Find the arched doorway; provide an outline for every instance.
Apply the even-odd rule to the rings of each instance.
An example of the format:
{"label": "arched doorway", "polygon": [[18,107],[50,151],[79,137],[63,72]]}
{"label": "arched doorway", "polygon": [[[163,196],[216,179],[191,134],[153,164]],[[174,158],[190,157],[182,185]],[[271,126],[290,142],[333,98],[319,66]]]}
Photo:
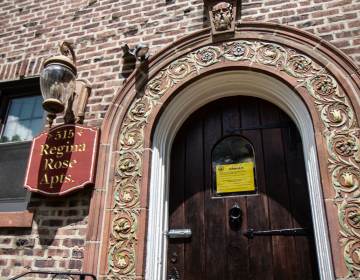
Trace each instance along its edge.
{"label": "arched doorway", "polygon": [[234,96],[216,100],[200,108],[187,119],[177,134],[172,146],[170,169],[169,202],[169,222],[167,260],[167,279],[235,279],[270,279],[319,279],[317,265],[310,206],[301,139],[296,127],[289,117],[271,103],[258,98],[243,96]]}
{"label": "arched doorway", "polygon": [[233,71],[220,71],[192,83],[172,99],[162,114],[158,121],[153,138],[153,151],[150,190],[149,217],[149,228],[154,229],[148,232],[146,279],[166,279],[166,264],[168,240],[165,234],[169,229],[168,221],[170,170],[170,151],[177,132],[191,114],[208,103],[221,98],[240,95],[252,96],[267,100],[281,108],[294,122],[300,131],[304,153],[306,174],[308,183],[311,209],[314,225],[314,234],[316,242],[318,266],[321,279],[333,279],[333,273],[330,252],[329,242],[327,238],[327,232],[326,221],[315,149],[314,130],[311,119],[303,101],[284,83],[268,75],[255,72],[231,70]]}

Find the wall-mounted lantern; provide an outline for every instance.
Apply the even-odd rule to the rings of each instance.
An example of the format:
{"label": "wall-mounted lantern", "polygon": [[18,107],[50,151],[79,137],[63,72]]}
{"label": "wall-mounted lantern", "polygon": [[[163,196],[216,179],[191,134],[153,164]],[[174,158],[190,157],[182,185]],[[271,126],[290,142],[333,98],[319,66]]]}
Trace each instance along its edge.
{"label": "wall-mounted lantern", "polygon": [[[42,95],[44,99],[43,103],[43,107],[48,113],[48,120],[50,127],[57,114],[63,113],[66,107],[65,119],[65,123],[74,123],[76,118],[83,118],[86,103],[90,93],[90,86],[85,82],[76,80],[77,75],[76,60],[74,50],[68,42],[62,42],[59,48],[61,55],[53,56],[45,60],[42,71],[40,75],[40,84]],[[75,102],[78,110],[75,113],[73,106]],[[78,84],[82,82],[82,86]]]}
{"label": "wall-mounted lantern", "polygon": [[[99,141],[99,128],[82,125],[84,118],[87,101],[90,94],[90,86],[85,80],[77,80],[76,58],[70,43],[64,42],[60,44],[60,55],[53,56],[45,60],[40,77],[40,85],[43,98],[43,107],[48,113],[48,119],[50,128],[45,130],[33,139],[29,158],[24,186],[30,191],[50,196],[60,196],[94,184],[95,180],[95,170]],[[63,114],[64,123],[56,126],[51,127],[57,114]]]}

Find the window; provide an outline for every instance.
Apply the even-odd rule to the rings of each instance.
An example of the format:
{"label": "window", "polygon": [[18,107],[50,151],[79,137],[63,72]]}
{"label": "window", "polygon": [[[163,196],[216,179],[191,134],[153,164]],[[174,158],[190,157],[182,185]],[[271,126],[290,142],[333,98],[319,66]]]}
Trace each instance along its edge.
{"label": "window", "polygon": [[216,144],[212,152],[212,167],[213,187],[212,189],[214,196],[234,195],[256,193],[255,174],[255,156],[253,147],[249,141],[243,137],[239,136],[231,136],[223,139]]}
{"label": "window", "polygon": [[29,97],[10,98],[8,106],[8,111],[5,119],[3,132],[1,138],[1,143],[7,142],[26,141],[30,140],[41,131],[43,120],[43,115],[41,105],[42,100],[41,96],[31,96]]}
{"label": "window", "polygon": [[30,196],[23,186],[26,169],[32,138],[41,132],[44,122],[42,106],[42,98],[40,94],[39,79],[31,79],[12,82],[0,83],[0,113],[1,119],[0,142],[0,211],[20,211],[25,210]]}

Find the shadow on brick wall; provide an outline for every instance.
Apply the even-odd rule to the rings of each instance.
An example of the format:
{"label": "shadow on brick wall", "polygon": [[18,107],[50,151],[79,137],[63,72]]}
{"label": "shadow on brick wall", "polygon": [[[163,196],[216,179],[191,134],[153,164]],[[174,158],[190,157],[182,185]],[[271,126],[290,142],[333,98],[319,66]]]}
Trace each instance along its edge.
{"label": "shadow on brick wall", "polygon": [[[85,189],[64,197],[58,197],[56,198],[40,196],[38,195],[34,196],[30,203],[29,208],[35,211],[34,219],[33,232],[37,230],[40,245],[45,246],[59,246],[62,240],[62,245],[66,247],[79,246],[83,245],[80,239],[83,241],[86,234],[87,220],[91,195],[91,190]],[[71,242],[68,237],[72,237]]]}
{"label": "shadow on brick wall", "polygon": [[79,270],[82,268],[83,256],[87,227],[90,200],[92,191],[91,189],[85,189],[64,197],[56,198],[51,198],[33,194],[28,209],[34,212],[34,218],[32,228],[0,229],[0,253],[1,257],[0,264],[0,276],[13,276],[25,271],[30,270],[48,269],[60,271]]}
{"label": "shadow on brick wall", "polygon": [[145,86],[147,85],[149,77],[149,65],[148,60],[144,60],[146,61],[141,62],[138,67],[138,71],[136,72],[135,81],[136,96],[137,98],[141,98],[145,93]]}

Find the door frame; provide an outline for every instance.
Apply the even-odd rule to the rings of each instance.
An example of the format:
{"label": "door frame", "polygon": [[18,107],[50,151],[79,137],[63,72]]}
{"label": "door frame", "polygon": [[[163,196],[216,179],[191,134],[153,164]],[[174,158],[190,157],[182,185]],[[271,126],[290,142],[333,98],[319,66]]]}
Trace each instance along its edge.
{"label": "door frame", "polygon": [[315,139],[313,123],[305,104],[297,94],[284,83],[268,75],[252,71],[236,70],[238,71],[225,71],[207,76],[192,83],[177,94],[166,107],[158,120],[153,137],[152,154],[149,194],[149,211],[148,226],[149,230],[147,236],[147,247],[145,279],[166,279],[166,262],[167,242],[166,233],[168,229],[169,174],[170,153],[173,141],[179,129],[186,119],[195,111],[206,104],[217,99],[228,96],[243,95],[257,97],[268,101],[276,105],[289,115],[299,129],[302,140],[312,216],[317,256],[320,278],[324,280],[334,279],[331,251],[320,176]]}

